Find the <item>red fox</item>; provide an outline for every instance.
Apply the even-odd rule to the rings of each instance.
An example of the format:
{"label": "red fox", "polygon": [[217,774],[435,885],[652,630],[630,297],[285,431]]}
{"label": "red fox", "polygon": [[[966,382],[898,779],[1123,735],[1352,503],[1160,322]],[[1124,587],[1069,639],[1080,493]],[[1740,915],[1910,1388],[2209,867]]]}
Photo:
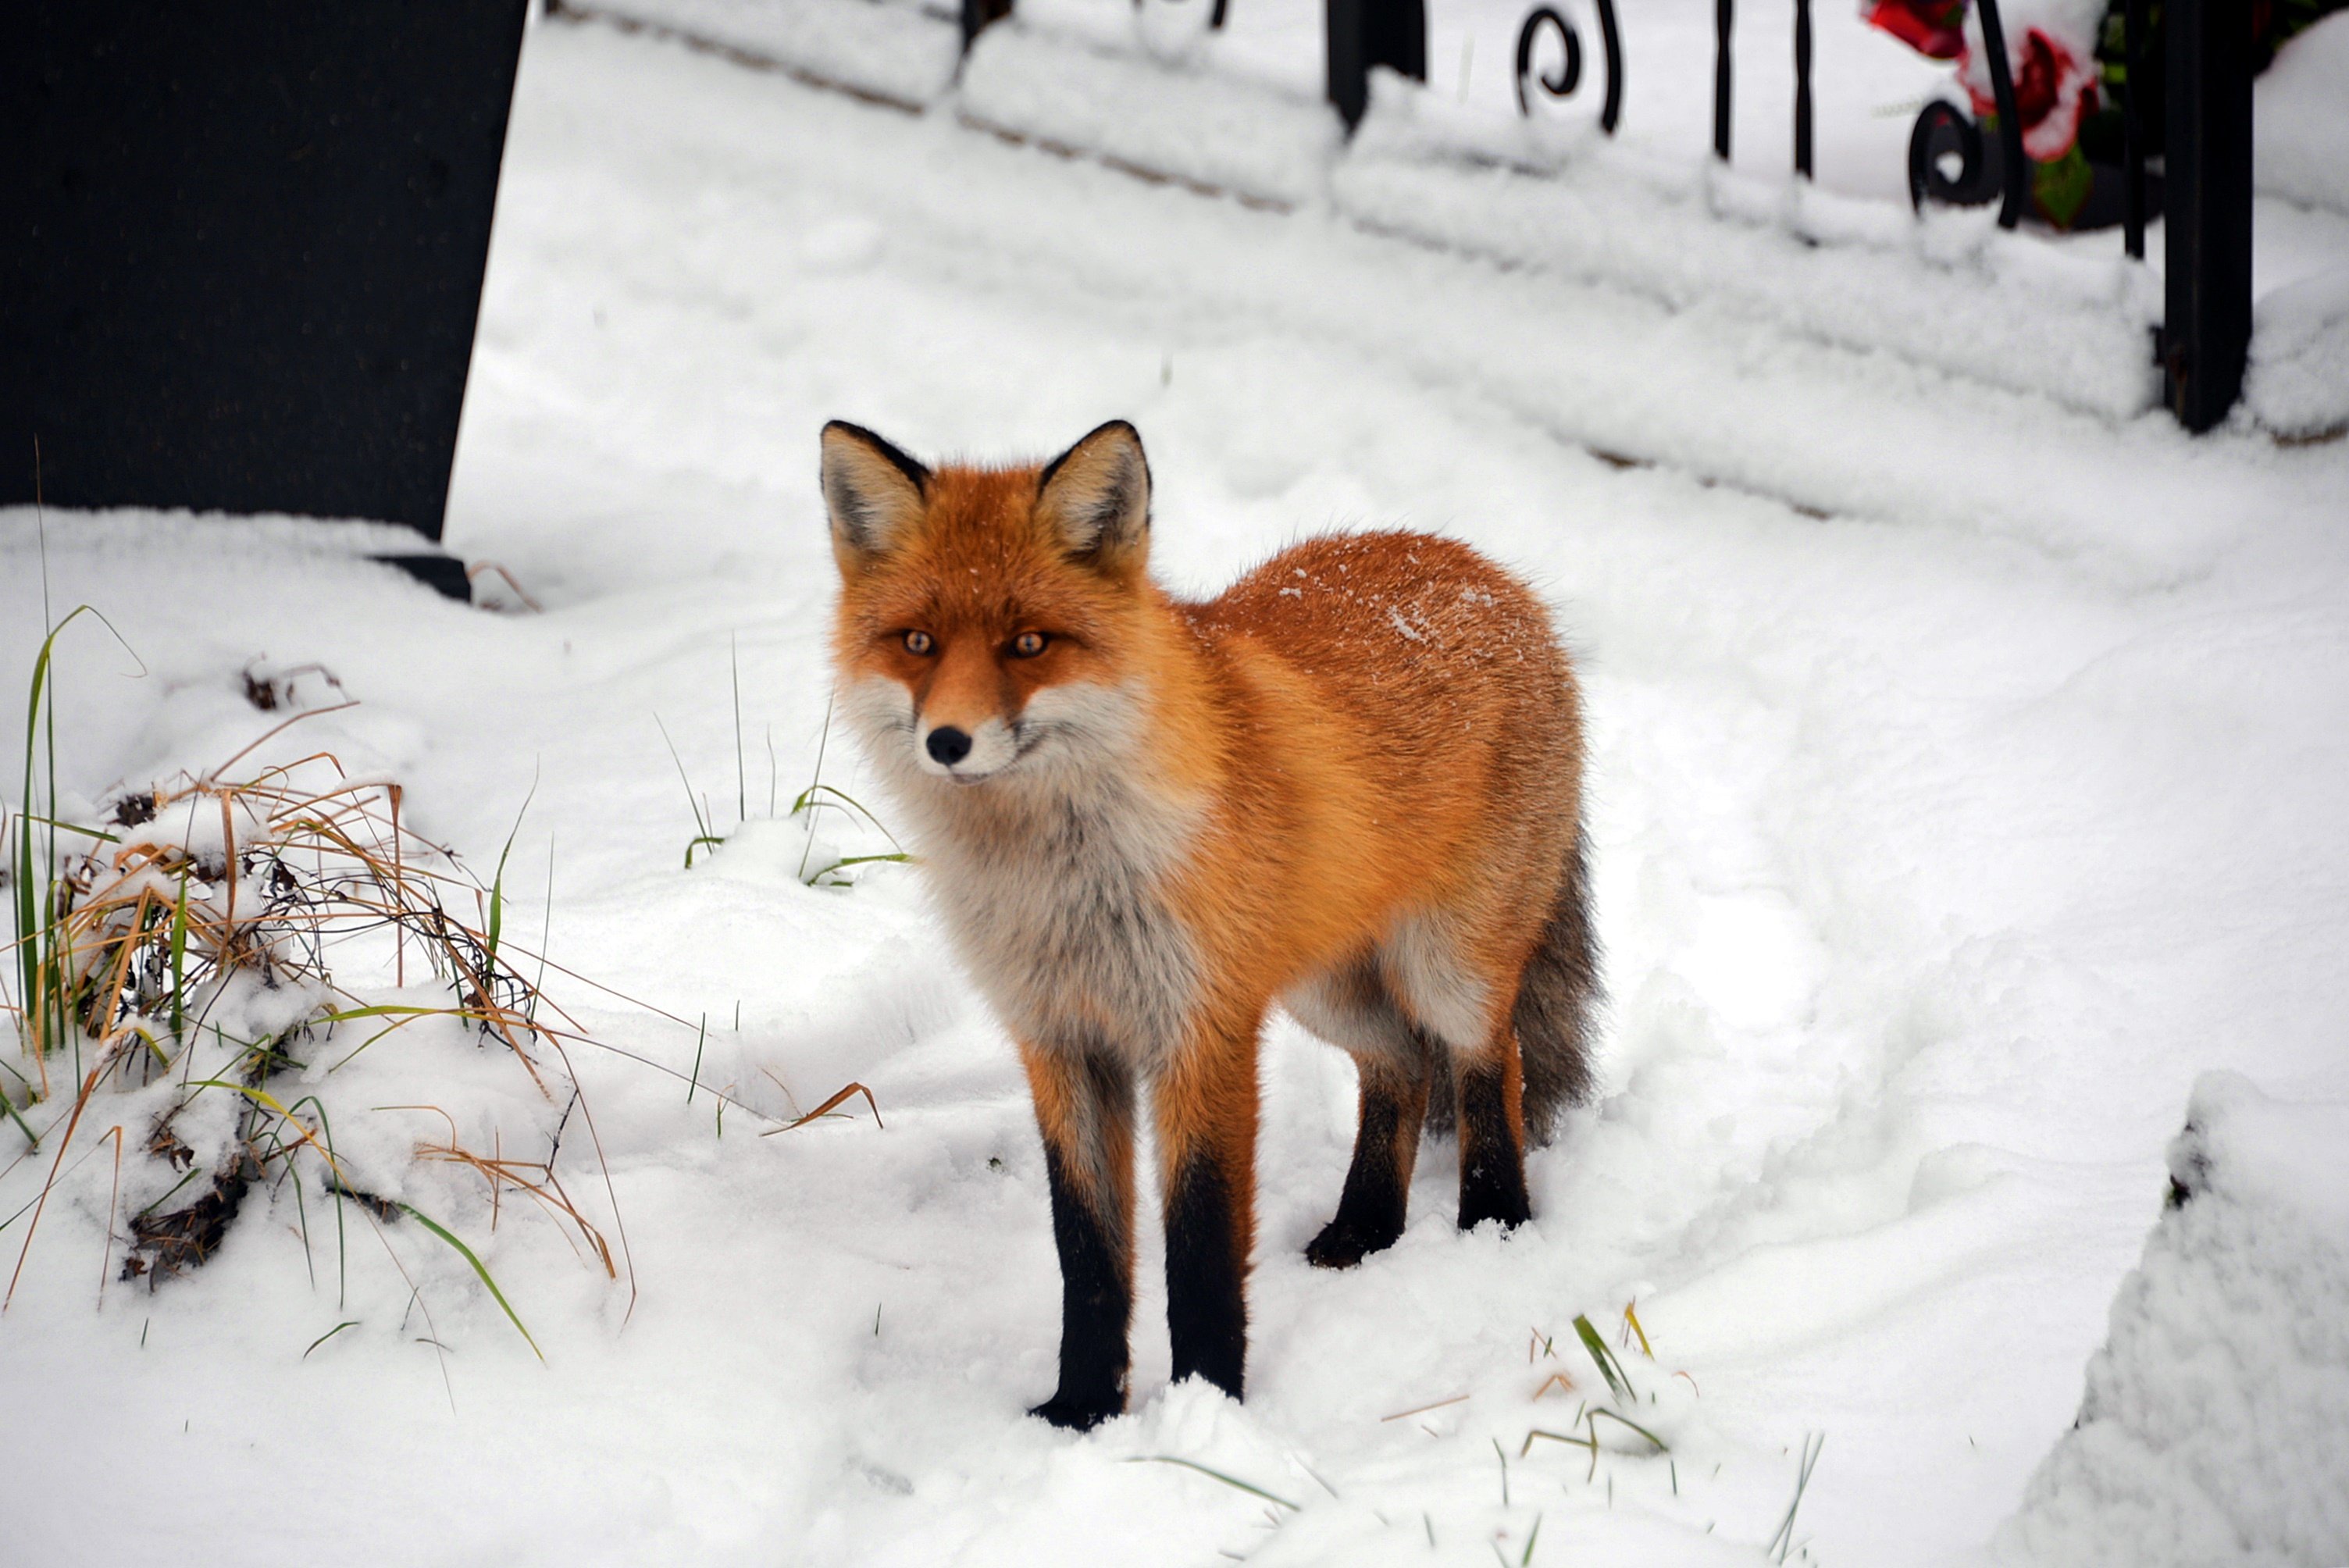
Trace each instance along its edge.
{"label": "red fox", "polygon": [[1124,1409],[1135,1235],[1134,1132],[1138,1086],[1148,1086],[1162,1181],[1172,1370],[1243,1395],[1261,1027],[1275,1004],[1354,1057],[1360,1074],[1358,1140],[1335,1214],[1306,1251],[1315,1265],[1348,1267],[1399,1238],[1423,1126],[1458,1130],[1461,1228],[1529,1218],[1523,1154],[1588,1087],[1586,1027],[1598,981],[1580,816],[1581,702],[1544,605],[1526,585],[1459,542],[1401,532],[1314,538],[1283,551],[1208,603],[1172,600],[1147,575],[1152,480],[1137,431],[1112,420],[1040,468],[928,468],[869,431],[836,421],[822,432],[822,480],[842,584],[833,638],[841,710],[901,807],[954,945],[1020,1050],[1042,1138],[1063,1287],[1059,1387],[1033,1415],[1084,1429]]}

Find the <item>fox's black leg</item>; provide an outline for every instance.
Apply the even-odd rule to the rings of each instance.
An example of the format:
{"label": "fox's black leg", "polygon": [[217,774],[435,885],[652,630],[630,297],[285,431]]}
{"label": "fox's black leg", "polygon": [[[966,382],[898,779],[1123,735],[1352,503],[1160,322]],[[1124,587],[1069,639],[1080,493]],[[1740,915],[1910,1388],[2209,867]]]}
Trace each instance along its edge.
{"label": "fox's black leg", "polygon": [[1054,1232],[1062,1272],[1062,1326],[1059,1381],[1054,1396],[1030,1411],[1057,1426],[1084,1430],[1123,1411],[1125,1402],[1131,1305],[1130,1256],[1112,1230],[1068,1174],[1062,1158],[1047,1146]]}
{"label": "fox's black leg", "polygon": [[1487,1220],[1498,1220],[1506,1230],[1531,1217],[1525,1171],[1520,1076],[1515,1039],[1505,1035],[1500,1047],[1475,1057],[1454,1057],[1460,1167],[1459,1227],[1465,1230]]}
{"label": "fox's black leg", "polygon": [[1335,1217],[1318,1234],[1305,1251],[1309,1264],[1325,1268],[1350,1268],[1365,1256],[1392,1244],[1401,1236],[1405,1222],[1409,1188],[1430,1091],[1424,1069],[1382,1058],[1357,1057],[1361,1078],[1357,1141]]}
{"label": "fox's black leg", "polygon": [[1023,1053],[1045,1149],[1054,1232],[1062,1277],[1062,1327],[1058,1388],[1051,1398],[1030,1411],[1055,1425],[1083,1430],[1123,1411],[1129,1363],[1128,1337],[1133,1295],[1133,1081],[1124,1066],[1106,1052],[1025,1047]]}
{"label": "fox's black leg", "polygon": [[1245,1286],[1253,1237],[1254,1158],[1257,1115],[1256,1054],[1257,1019],[1206,1034],[1187,1045],[1157,1086],[1154,1098],[1164,1182],[1169,1327],[1173,1377],[1201,1377],[1238,1398],[1243,1397],[1247,1334]]}
{"label": "fox's black leg", "polygon": [[1247,1329],[1244,1284],[1246,1267],[1237,1235],[1239,1199],[1221,1161],[1196,1155],[1175,1173],[1166,1197],[1166,1227],[1169,1331],[1174,1379],[1200,1376],[1237,1398],[1243,1397]]}

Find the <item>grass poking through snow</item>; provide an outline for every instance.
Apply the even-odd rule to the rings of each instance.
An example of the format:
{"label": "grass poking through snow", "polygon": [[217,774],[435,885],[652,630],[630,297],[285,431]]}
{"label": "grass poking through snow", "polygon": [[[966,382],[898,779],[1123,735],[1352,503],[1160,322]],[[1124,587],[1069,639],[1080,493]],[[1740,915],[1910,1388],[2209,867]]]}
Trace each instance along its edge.
{"label": "grass poking through snow", "polygon": [[1300,1511],[1300,1505],[1254,1484],[1187,1459],[1166,1455],[1143,1455],[1127,1459],[1127,1463],[1161,1463],[1186,1469],[1292,1511]]}
{"label": "grass poking through snow", "polygon": [[1572,1322],[1578,1337],[1594,1362],[1609,1389],[1619,1400],[1636,1401],[1637,1396],[1626,1371],[1586,1315],[1578,1315]]}
{"label": "grass poking through snow", "polygon": [[1802,1454],[1799,1460],[1795,1489],[1784,1519],[1764,1549],[1775,1563],[1785,1564],[1789,1552],[1795,1549],[1794,1530],[1799,1508],[1824,1446],[1825,1437],[1823,1433],[1806,1433]]}
{"label": "grass poking through snow", "polygon": [[[831,889],[853,888],[855,879],[846,873],[862,865],[910,862],[911,855],[875,813],[848,793],[823,781],[834,706],[828,701],[810,784],[792,800],[783,820],[801,823],[808,835],[793,874],[805,886]],[[723,847],[731,834],[719,832],[717,818],[705,798],[695,790],[679,752],[657,714],[654,717],[687,794],[695,830],[685,848],[683,864],[689,871],[699,857]],[[816,830],[822,811],[835,811],[879,834],[892,846],[888,851],[843,855],[820,842]],[[738,658],[731,665],[735,752],[738,783],[737,830],[748,822],[746,763],[742,735]],[[770,817],[774,811],[772,735],[768,740],[771,769]]]}
{"label": "grass poking through snow", "polygon": [[[367,1053],[389,1048],[419,1023],[460,1026],[508,1062],[527,1096],[561,1109],[541,1157],[510,1155],[495,1129],[487,1152],[461,1142],[457,1119],[436,1105],[368,1106],[368,1113],[432,1111],[447,1121],[447,1138],[418,1140],[411,1157],[480,1176],[495,1230],[504,1195],[520,1195],[556,1224],[583,1262],[636,1294],[616,1188],[568,1051],[589,1047],[663,1073],[668,1065],[591,1037],[542,988],[549,971],[680,1026],[692,1025],[574,974],[513,939],[506,872],[538,781],[535,776],[485,887],[451,851],[420,837],[404,820],[398,783],[351,775],[328,748],[266,765],[247,759],[296,725],[353,706],[327,671],[332,706],[303,707],[290,676],[243,673],[246,697],[276,723],[221,765],[110,798],[78,822],[59,808],[54,678],[59,638],[88,606],[57,622],[41,645],[29,683],[20,799],[0,816],[0,871],[14,926],[0,999],[18,1049],[0,1064],[0,1114],[25,1143],[1,1175],[38,1158],[39,1185],[0,1226],[24,1225],[0,1310],[13,1300],[57,1186],[112,1144],[99,1295],[109,1277],[156,1283],[201,1264],[219,1248],[250,1195],[290,1192],[312,1282],[317,1278],[308,1195],[333,1209],[338,1306],[348,1295],[347,1207],[382,1240],[436,1346],[443,1341],[385,1228],[410,1222],[460,1255],[533,1354],[544,1353],[475,1245],[411,1202],[367,1191],[337,1150],[322,1088],[296,1095],[280,1084],[329,1082]],[[742,1109],[784,1131],[832,1115],[858,1094],[881,1117],[870,1089],[852,1083],[802,1117],[779,1122],[700,1079],[704,1022],[685,1095]],[[592,1214],[556,1175],[556,1156],[574,1114],[590,1142],[602,1193]],[[823,783],[819,773],[792,810],[864,809]],[[722,843],[697,798],[695,851]],[[738,807],[747,808],[737,680]],[[869,860],[903,860],[903,853],[833,861],[808,881]],[[305,1356],[358,1322],[347,1320],[309,1344]]]}

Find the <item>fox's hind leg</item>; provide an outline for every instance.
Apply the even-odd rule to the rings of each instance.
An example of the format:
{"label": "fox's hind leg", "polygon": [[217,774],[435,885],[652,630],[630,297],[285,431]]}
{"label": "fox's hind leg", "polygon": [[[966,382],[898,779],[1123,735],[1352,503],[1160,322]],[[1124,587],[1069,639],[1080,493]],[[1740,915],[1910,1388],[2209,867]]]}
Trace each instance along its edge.
{"label": "fox's hind leg", "polygon": [[1525,1137],[1522,1112],[1522,1068],[1516,1039],[1506,1022],[1486,1051],[1466,1057],[1454,1055],[1455,1112],[1460,1152],[1460,1190],[1459,1227],[1466,1231],[1487,1220],[1496,1220],[1507,1230],[1531,1218],[1524,1157]]}
{"label": "fox's hind leg", "polygon": [[[1459,1226],[1464,1230],[1492,1219],[1511,1229],[1531,1217],[1524,1158],[1523,1068],[1511,1011],[1523,959],[1514,933],[1486,931],[1484,942],[1472,940],[1468,923],[1432,913],[1403,922],[1381,953],[1383,974],[1419,1028],[1448,1048],[1460,1156]],[[1496,962],[1490,949],[1502,947],[1508,956]]]}
{"label": "fox's hind leg", "polygon": [[1319,1267],[1347,1268],[1399,1240],[1406,1219],[1409,1188],[1428,1101],[1431,1044],[1413,1028],[1380,978],[1374,965],[1367,956],[1296,988],[1283,1003],[1307,1029],[1348,1051],[1356,1062],[1360,1082],[1357,1140],[1336,1214],[1306,1248],[1308,1261]]}
{"label": "fox's hind leg", "polygon": [[1084,1430],[1123,1411],[1125,1404],[1133,1267],[1133,1080],[1128,1066],[1108,1050],[1022,1046],[1022,1053],[1046,1153],[1054,1233],[1064,1285],[1059,1387],[1051,1398],[1030,1411],[1057,1426]]}
{"label": "fox's hind leg", "polygon": [[1400,1238],[1406,1220],[1409,1189],[1430,1088],[1424,1070],[1398,1071],[1391,1062],[1358,1057],[1361,1072],[1357,1142],[1335,1216],[1309,1244],[1305,1255],[1315,1267],[1350,1268],[1368,1254],[1385,1249]]}

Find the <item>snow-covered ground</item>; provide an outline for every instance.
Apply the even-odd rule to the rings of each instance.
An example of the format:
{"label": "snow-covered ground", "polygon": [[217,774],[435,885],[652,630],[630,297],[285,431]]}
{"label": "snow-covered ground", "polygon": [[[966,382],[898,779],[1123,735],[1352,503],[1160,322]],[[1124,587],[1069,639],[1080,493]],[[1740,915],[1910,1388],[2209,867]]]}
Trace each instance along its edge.
{"label": "snow-covered ground", "polygon": [[[2284,1101],[2349,1100],[2349,444],[2185,437],[2158,414],[2118,421],[1826,343],[1769,318],[1490,263],[1363,232],[1321,210],[1254,211],[598,26],[554,26],[527,46],[449,527],[452,549],[509,570],[543,614],[454,608],[293,525],[51,514],[0,513],[0,670],[29,672],[49,602],[103,608],[146,672],[84,621],[61,643],[58,790],[84,801],[229,757],[271,724],[239,695],[248,662],[324,663],[361,707],[305,721],[270,745],[401,780],[410,823],[487,871],[529,799],[506,874],[511,929],[621,998],[551,974],[546,985],[610,1049],[573,1048],[602,1152],[566,1131],[559,1171],[633,1264],[633,1288],[583,1263],[554,1222],[406,1148],[448,1135],[540,1159],[562,1112],[454,1026],[391,1036],[349,1072],[291,1074],[386,1182],[473,1245],[545,1355],[542,1365],[460,1254],[403,1219],[325,1240],[322,1193],[252,1199],[218,1257],[185,1279],[104,1287],[110,1154],[84,1129],[0,1322],[7,1561],[551,1563],[1006,1563],[1754,1562],[1787,1511],[1806,1434],[1825,1434],[1788,1559],[1877,1566],[1982,1555],[2074,1417],[2114,1298],[2161,1212],[2167,1150],[2199,1073],[2229,1068]],[[1154,463],[1161,573],[1203,592],[1302,531],[1394,523],[1454,532],[1531,574],[1580,648],[1591,701],[1599,901],[1610,988],[1599,1098],[1533,1166],[1537,1222],[1509,1240],[1450,1228],[1448,1150],[1423,1159],[1403,1242],[1349,1275],[1310,1271],[1299,1252],[1333,1206],[1351,1134],[1350,1068],[1284,1021],[1270,1037],[1248,1404],[1166,1385],[1162,1301],[1145,1250],[1133,1414],[1081,1439],[1022,1417],[1051,1382],[1059,1295],[1040,1154],[1010,1048],[947,956],[912,868],[868,866],[847,891],[801,885],[804,834],[769,817],[815,775],[828,693],[821,646],[833,575],[812,473],[821,421],[852,418],[926,455],[1043,453],[1116,414],[1137,421]],[[1570,1326],[1583,1314],[1615,1344],[1632,1300],[1656,1357],[1622,1352],[1671,1455],[1540,1443],[1599,1382]],[[15,1268],[47,1154],[0,1174],[0,1264]],[[751,823],[690,872],[681,766],[726,831]],[[881,1109],[761,1137],[854,1078]],[[833,747],[823,777],[862,796],[854,758]]]}

